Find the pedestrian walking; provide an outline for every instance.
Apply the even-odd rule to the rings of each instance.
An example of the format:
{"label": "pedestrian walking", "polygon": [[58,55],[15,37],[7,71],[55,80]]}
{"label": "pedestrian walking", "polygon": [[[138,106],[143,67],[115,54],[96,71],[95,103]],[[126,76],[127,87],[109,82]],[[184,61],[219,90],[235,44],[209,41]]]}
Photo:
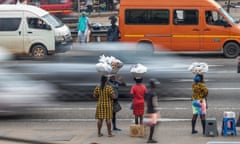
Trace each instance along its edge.
{"label": "pedestrian walking", "polygon": [[100,86],[96,86],[94,90],[93,96],[97,98],[98,100],[96,108],[96,116],[95,114],[96,119],[98,119],[97,125],[98,131],[98,136],[100,137],[104,135],[101,132],[102,124],[104,119],[106,122],[106,124],[108,132],[108,137],[110,137],[115,136],[112,134],[111,127],[111,121],[113,114],[113,104],[114,92],[113,88],[109,85],[107,83],[108,78],[106,76],[102,76],[101,78],[101,82]]}
{"label": "pedestrian walking", "polygon": [[205,134],[205,127],[206,119],[205,121],[206,110],[207,102],[206,104],[206,99],[208,95],[208,89],[205,84],[204,82],[204,78],[203,74],[196,74],[195,78],[194,76],[194,81],[192,85],[192,89],[193,93],[192,98],[192,108],[193,112],[192,121],[192,134],[195,134],[199,131],[195,130],[195,127],[198,115],[200,115],[201,121],[202,126],[203,134]]}
{"label": "pedestrian walking", "polygon": [[[119,76],[117,81],[116,78],[115,74],[112,74],[110,77],[108,84],[111,86],[112,86],[112,87],[114,90],[115,95],[113,101],[113,105],[120,105],[118,99],[119,93],[118,95],[119,91],[118,93],[119,86],[126,86],[126,84],[123,80],[122,82],[122,78],[120,77]],[[121,131],[121,129],[117,128],[116,123],[116,114],[120,109],[117,110],[113,109],[113,117],[112,122],[113,126],[113,130],[117,131]]]}
{"label": "pedestrian walking", "polygon": [[145,85],[143,83],[142,85],[143,78],[141,77],[136,77],[135,76],[134,81],[137,83],[135,84],[131,87],[130,94],[132,95],[133,99],[132,103],[133,113],[135,117],[135,124],[138,125],[136,124],[141,124],[142,126],[143,122],[144,106],[144,97],[147,92],[147,89]]}
{"label": "pedestrian walking", "polygon": [[237,59],[237,73],[240,73],[240,56],[238,56]]}
{"label": "pedestrian walking", "polygon": [[87,8],[86,12],[87,11],[91,16],[91,14],[93,11],[93,0],[87,0],[86,4]]}
{"label": "pedestrian walking", "polygon": [[77,25],[78,35],[78,42],[80,43],[84,43],[89,42],[90,30],[90,24],[88,16],[87,18],[87,13],[84,11],[83,11],[78,21],[78,27]]}
{"label": "pedestrian walking", "polygon": [[108,30],[107,33],[107,41],[110,42],[118,41],[119,39],[119,27],[116,25],[117,19],[115,16],[111,16],[110,15],[109,20],[111,20],[111,25]]}
{"label": "pedestrian walking", "polygon": [[158,112],[156,108],[157,108],[158,104],[158,97],[155,89],[158,84],[160,84],[160,82],[155,79],[150,79],[149,82],[149,90],[146,95],[147,109],[146,113],[150,116],[151,120],[150,131],[147,143],[157,143],[157,141],[153,139],[154,130],[157,123],[157,119],[158,117],[154,115],[158,115]]}

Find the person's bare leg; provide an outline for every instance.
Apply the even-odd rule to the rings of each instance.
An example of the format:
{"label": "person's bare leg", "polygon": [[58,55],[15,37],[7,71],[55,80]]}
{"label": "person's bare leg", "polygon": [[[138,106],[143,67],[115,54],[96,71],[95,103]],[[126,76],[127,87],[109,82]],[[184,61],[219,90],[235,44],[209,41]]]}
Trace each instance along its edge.
{"label": "person's bare leg", "polygon": [[138,122],[138,117],[139,116],[135,115],[135,123],[137,126]]}
{"label": "person's bare leg", "polygon": [[98,130],[98,135],[100,138],[103,134],[102,135],[101,131],[103,120],[101,119],[99,119],[97,124]]}
{"label": "person's bare leg", "polygon": [[204,136],[205,134],[205,127],[206,123],[205,114],[201,114],[203,115],[200,115],[202,127],[203,133]]}
{"label": "person's bare leg", "polygon": [[139,116],[140,120],[140,124],[143,125],[143,115],[141,115]]}
{"label": "person's bare leg", "polygon": [[197,130],[196,132],[195,127],[198,115],[197,114],[193,114],[192,121],[192,134],[198,133],[197,132]]}
{"label": "person's bare leg", "polygon": [[111,126],[111,120],[106,120],[106,123],[108,131],[108,136],[110,137],[114,136],[112,135]]}

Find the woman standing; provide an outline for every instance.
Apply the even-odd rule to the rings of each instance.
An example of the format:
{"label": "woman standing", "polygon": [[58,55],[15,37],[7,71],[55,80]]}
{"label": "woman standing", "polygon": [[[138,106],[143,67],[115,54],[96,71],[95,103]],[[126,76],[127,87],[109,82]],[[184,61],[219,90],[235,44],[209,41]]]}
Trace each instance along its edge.
{"label": "woman standing", "polygon": [[192,97],[192,108],[193,112],[192,121],[192,134],[198,133],[197,132],[195,129],[196,122],[198,115],[200,115],[201,121],[203,132],[204,135],[205,133],[205,124],[206,106],[206,99],[208,94],[208,90],[204,82],[204,78],[202,74],[197,74],[194,79],[194,81],[192,85],[193,96]]}
{"label": "woman standing", "polygon": [[130,93],[133,97],[133,113],[135,116],[135,124],[139,124],[139,121],[142,126],[143,122],[144,106],[144,96],[147,92],[147,89],[145,85],[141,83],[143,79],[141,78],[134,78],[134,79],[136,83],[136,84],[131,87]]}
{"label": "woman standing", "polygon": [[113,105],[114,91],[112,87],[108,85],[107,86],[107,82],[108,78],[104,76],[101,77],[101,82],[100,86],[96,86],[96,87],[94,90],[94,97],[98,98],[98,101],[96,109],[96,119],[98,119],[97,125],[98,129],[98,136],[100,137],[104,135],[101,132],[102,125],[104,118],[106,121],[106,123],[108,131],[108,136],[110,137],[114,136],[111,131],[111,122],[113,115]]}

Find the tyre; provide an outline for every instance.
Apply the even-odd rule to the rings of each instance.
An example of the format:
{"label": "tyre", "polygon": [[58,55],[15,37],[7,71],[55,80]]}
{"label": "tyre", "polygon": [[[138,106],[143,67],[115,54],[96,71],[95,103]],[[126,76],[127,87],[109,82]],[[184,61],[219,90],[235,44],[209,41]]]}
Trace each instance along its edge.
{"label": "tyre", "polygon": [[138,44],[137,47],[136,51],[138,55],[145,56],[149,56],[153,55],[153,45],[150,43],[146,42],[142,42]]}
{"label": "tyre", "polygon": [[230,42],[226,44],[223,49],[223,53],[225,57],[230,58],[234,58],[238,56],[239,54],[239,50],[240,52],[239,48],[240,49],[238,44],[234,42]]}
{"label": "tyre", "polygon": [[32,57],[37,58],[41,58],[47,56],[47,51],[45,47],[41,45],[35,45],[32,49],[31,53]]}

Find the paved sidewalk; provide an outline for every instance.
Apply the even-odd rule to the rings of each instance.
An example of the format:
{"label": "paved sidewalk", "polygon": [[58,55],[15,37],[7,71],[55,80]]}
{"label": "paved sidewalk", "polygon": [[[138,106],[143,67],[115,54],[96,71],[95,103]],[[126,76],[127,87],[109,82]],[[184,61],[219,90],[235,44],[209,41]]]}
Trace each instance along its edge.
{"label": "paved sidewalk", "polygon": [[[98,137],[97,132],[96,121],[91,120],[87,121],[77,121],[63,122],[59,121],[33,122],[6,122],[2,122],[0,128],[0,144],[19,144],[23,143],[28,144],[73,144],[120,144],[142,144],[146,143],[147,139],[146,137],[129,137],[129,125],[133,122],[129,120],[122,120],[118,121],[118,126],[123,130],[117,132],[113,131],[114,137],[107,137],[107,130],[104,122],[102,132],[105,135],[102,137]],[[180,121],[176,122],[172,121],[162,121],[156,130],[154,138],[158,141],[159,144],[205,144],[210,141],[232,141],[239,142],[240,140],[239,136],[230,136],[226,137],[222,137],[220,133],[218,137],[204,137],[201,133],[201,125],[199,120],[197,123],[197,128],[199,131],[199,133],[194,135],[190,134],[191,126],[190,121]],[[218,127],[219,132],[221,127]],[[220,123],[217,124],[220,125]]]}

